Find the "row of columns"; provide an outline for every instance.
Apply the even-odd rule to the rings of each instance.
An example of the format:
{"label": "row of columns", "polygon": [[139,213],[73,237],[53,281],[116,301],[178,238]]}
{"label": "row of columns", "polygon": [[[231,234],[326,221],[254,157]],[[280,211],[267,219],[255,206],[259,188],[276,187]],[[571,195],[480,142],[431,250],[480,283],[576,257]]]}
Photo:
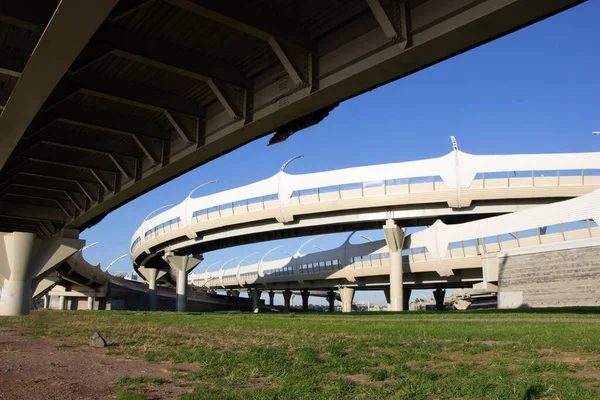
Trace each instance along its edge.
{"label": "row of columns", "polygon": [[[409,301],[411,290],[403,286],[402,250],[407,231],[399,227],[393,219],[388,219],[383,227],[383,231],[389,250],[390,275],[389,288],[384,290],[389,311],[397,311],[408,310]],[[177,311],[187,311],[187,275],[203,260],[202,256],[177,256],[172,253],[167,253],[162,257],[168,264],[176,282],[177,300]],[[149,310],[156,310],[156,282],[158,273],[157,269],[147,268],[147,277],[149,284]],[[343,312],[351,312],[355,289],[351,287],[341,287],[340,292]],[[261,291],[257,289],[251,289],[248,294],[252,301],[252,309],[255,313],[259,312]],[[302,311],[308,311],[308,302],[310,294],[309,290],[301,290]],[[434,295],[438,309],[442,309],[445,292],[438,288]],[[284,298],[284,311],[289,311],[292,295],[291,290],[284,290],[282,294]],[[335,311],[335,292],[331,291],[328,293],[329,311]],[[269,305],[274,306],[274,291],[269,291]]]}
{"label": "row of columns", "polygon": [[[60,310],[65,310],[66,308],[68,296],[63,295],[59,295],[61,296],[58,296],[59,301],[58,308]],[[87,299],[87,309],[91,311],[94,310],[95,301],[95,297],[93,296],[88,296]],[[43,308],[45,309],[49,309],[50,307],[50,296],[48,295],[44,295],[42,299],[43,299]]]}

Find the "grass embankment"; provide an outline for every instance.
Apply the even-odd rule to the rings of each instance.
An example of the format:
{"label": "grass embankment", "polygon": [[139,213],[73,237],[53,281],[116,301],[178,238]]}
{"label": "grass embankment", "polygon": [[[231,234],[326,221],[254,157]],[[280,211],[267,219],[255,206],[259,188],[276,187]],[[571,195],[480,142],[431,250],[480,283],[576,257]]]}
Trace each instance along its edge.
{"label": "grass embankment", "polygon": [[[257,315],[237,313],[188,314],[125,312],[66,312],[38,311],[25,318],[0,318],[0,327],[12,327],[34,335],[55,336],[73,336],[86,341],[94,330],[101,332],[112,345],[106,349],[110,353],[141,357],[149,361],[167,361],[197,364],[196,371],[179,371],[173,366],[173,375],[178,384],[185,382],[195,389],[184,399],[333,399],[344,398],[391,399],[600,399],[600,323],[591,321],[590,317],[600,318],[595,309],[560,311],[562,310],[508,312],[422,313],[386,314],[271,314]],[[114,383],[133,395],[146,385],[168,385],[176,382],[138,379],[134,381],[125,377]],[[454,324],[440,319],[462,319]],[[510,318],[533,319],[525,321]]]}

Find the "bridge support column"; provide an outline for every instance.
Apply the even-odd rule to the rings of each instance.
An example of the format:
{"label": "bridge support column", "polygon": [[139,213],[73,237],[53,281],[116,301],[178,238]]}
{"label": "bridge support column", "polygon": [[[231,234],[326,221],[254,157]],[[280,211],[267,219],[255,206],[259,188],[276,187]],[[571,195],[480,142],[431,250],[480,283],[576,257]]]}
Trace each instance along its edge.
{"label": "bridge support column", "polygon": [[61,295],[60,297],[59,295],[59,305],[58,309],[61,310],[65,310],[66,296]]}
{"label": "bridge support column", "polygon": [[342,302],[342,312],[347,313],[352,312],[352,306],[353,298],[355,293],[355,289],[351,287],[343,287],[340,289],[340,293]]}
{"label": "bridge support column", "polygon": [[252,309],[254,313],[259,313],[260,309],[260,305],[261,291],[256,289],[254,289],[250,292],[249,293],[252,300]]}
{"label": "bridge support column", "polygon": [[66,231],[70,238],[64,237],[60,238],[50,237],[41,238],[32,233],[21,232],[5,233],[0,234],[0,259],[5,260],[0,266],[0,274],[4,280],[4,285],[0,302],[0,315],[8,315],[15,316],[28,314],[31,307],[34,279],[43,277],[52,269],[60,263],[83,247],[85,241],[77,239],[78,231]]}
{"label": "bridge support column", "polygon": [[149,311],[156,311],[157,303],[157,291],[156,287],[157,281],[158,270],[153,268],[148,268],[147,273],[148,285],[149,289],[148,294],[148,307]]}
{"label": "bridge support column", "polygon": [[389,311],[391,311],[390,296],[390,291],[389,287],[384,289],[383,289],[386,300],[387,306],[386,310]]}
{"label": "bridge support column", "polygon": [[385,238],[389,248],[390,280],[389,311],[402,311],[404,305],[403,296],[403,277],[402,254],[402,249],[406,231],[398,227],[394,220],[388,219],[383,228]]}
{"label": "bridge support column", "polygon": [[302,303],[302,310],[306,312],[310,311],[309,310],[309,300],[310,292],[307,290],[303,290],[301,291]]}
{"label": "bridge support column", "polygon": [[283,291],[284,303],[284,311],[289,313],[290,309],[291,298],[292,294],[291,291],[288,289],[287,289]]}
{"label": "bridge support column", "polygon": [[408,288],[404,287],[403,290],[403,310],[405,310],[405,311],[409,310],[410,300],[410,298],[412,290]]}
{"label": "bridge support column", "polygon": [[43,307],[44,309],[48,309],[50,305],[50,296],[48,295],[44,295],[43,298]]}
{"label": "bridge support column", "polygon": [[94,300],[95,300],[93,296],[88,296],[88,310],[94,310]]}
{"label": "bridge support column", "polygon": [[271,291],[268,292],[269,298],[269,304],[270,306],[274,306],[274,302],[275,292],[271,290]]}
{"label": "bridge support column", "polygon": [[437,288],[433,293],[436,304],[436,310],[440,311],[444,311],[445,307],[444,302],[446,292],[447,291],[441,288]]}
{"label": "bridge support column", "polygon": [[335,312],[335,305],[336,295],[335,291],[331,290],[330,290],[327,295],[327,299],[329,303],[329,312]]}
{"label": "bridge support column", "polygon": [[163,256],[163,258],[169,265],[171,269],[171,273],[174,277],[176,282],[177,302],[177,306],[176,310],[179,312],[185,312],[187,309],[187,288],[188,284],[187,280],[187,276],[203,259],[202,255],[185,256],[179,255],[175,255],[170,251]]}

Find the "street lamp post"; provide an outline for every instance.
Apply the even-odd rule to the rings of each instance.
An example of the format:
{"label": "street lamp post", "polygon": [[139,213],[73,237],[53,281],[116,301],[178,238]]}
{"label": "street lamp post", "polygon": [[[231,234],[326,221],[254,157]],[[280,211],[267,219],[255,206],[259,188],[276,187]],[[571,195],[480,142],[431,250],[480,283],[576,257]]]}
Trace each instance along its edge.
{"label": "street lamp post", "polygon": [[366,235],[359,234],[360,237],[368,241],[369,242],[373,243],[374,241],[371,239],[365,236]]}
{"label": "street lamp post", "polygon": [[128,254],[123,254],[112,261],[107,267],[104,271],[105,272],[107,272],[111,266],[117,262],[118,261],[126,257],[127,257]]}

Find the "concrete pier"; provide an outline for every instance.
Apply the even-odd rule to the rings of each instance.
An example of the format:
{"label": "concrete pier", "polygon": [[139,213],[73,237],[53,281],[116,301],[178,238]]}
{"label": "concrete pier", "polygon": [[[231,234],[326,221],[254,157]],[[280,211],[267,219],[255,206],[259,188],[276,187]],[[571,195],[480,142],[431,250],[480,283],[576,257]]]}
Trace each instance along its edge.
{"label": "concrete pier", "polygon": [[269,298],[269,304],[270,306],[274,306],[274,302],[275,292],[271,290],[271,291],[268,292]]}
{"label": "concrete pier", "polygon": [[176,283],[177,302],[176,309],[179,312],[185,312],[187,309],[187,288],[188,284],[187,280],[187,276],[196,266],[200,264],[203,259],[202,255],[187,256],[181,255],[176,255],[171,252],[167,252],[162,258],[168,263],[171,270],[171,275],[175,277]]}
{"label": "concrete pier", "polygon": [[284,303],[284,310],[285,312],[289,312],[290,310],[292,292],[288,289],[287,289],[283,291]]}
{"label": "concrete pier", "polygon": [[157,291],[156,287],[158,270],[153,268],[148,268],[148,280],[149,290],[148,295],[149,307],[149,311],[155,311],[157,304]]}
{"label": "concrete pier", "polygon": [[327,298],[329,305],[329,312],[334,312],[335,310],[335,305],[336,295],[335,291],[332,290],[327,293]]}
{"label": "concrete pier", "polygon": [[445,307],[444,302],[446,291],[446,290],[441,288],[437,288],[433,293],[436,304],[436,309],[439,311],[444,311]]}
{"label": "concrete pier", "polygon": [[355,289],[351,287],[343,287],[340,289],[340,293],[342,302],[342,312],[347,313],[352,312],[352,306],[353,298],[355,293]]}
{"label": "concrete pier", "polygon": [[59,238],[53,237],[39,237],[32,233],[21,232],[5,233],[0,233],[0,253],[5,260],[0,266],[0,274],[4,280],[2,295],[0,302],[0,315],[15,316],[29,314],[33,292],[32,287],[34,279],[49,271],[84,246],[85,241],[77,239],[78,231],[67,231],[63,234],[71,236]]}
{"label": "concrete pier", "polygon": [[252,300],[252,309],[254,313],[259,313],[260,309],[260,300],[262,292],[260,290],[254,289],[250,291],[249,292],[249,296]]}
{"label": "concrete pier", "polygon": [[302,310],[306,312],[309,311],[309,302],[310,292],[307,290],[303,290],[301,291],[302,303]]}
{"label": "concrete pier", "polygon": [[402,249],[406,231],[398,227],[394,220],[388,219],[383,228],[385,239],[389,248],[390,276],[389,305],[388,311],[402,311],[404,305],[403,296],[403,277],[402,254]]}

